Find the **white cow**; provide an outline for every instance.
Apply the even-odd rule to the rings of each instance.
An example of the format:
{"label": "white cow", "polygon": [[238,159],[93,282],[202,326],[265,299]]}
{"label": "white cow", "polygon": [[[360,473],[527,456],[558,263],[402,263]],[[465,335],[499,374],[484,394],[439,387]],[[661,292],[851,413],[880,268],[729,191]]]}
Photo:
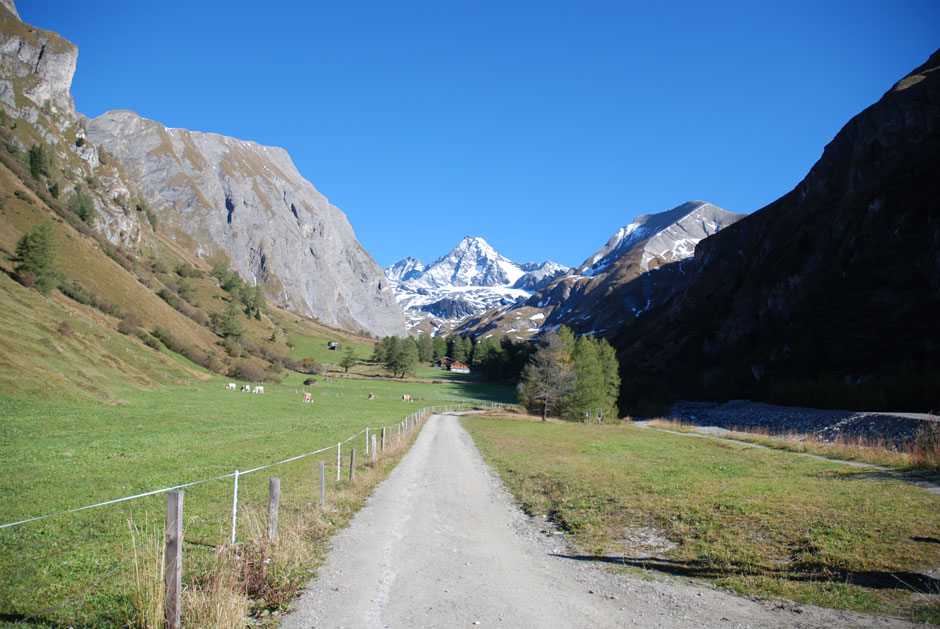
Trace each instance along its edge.
{"label": "white cow", "polygon": [[255,386],[253,390],[251,391],[254,393],[258,393],[263,394],[264,392],[264,387],[262,386]]}
{"label": "white cow", "polygon": [[235,382],[230,382],[225,385],[225,389],[228,390],[235,390],[237,386]]}

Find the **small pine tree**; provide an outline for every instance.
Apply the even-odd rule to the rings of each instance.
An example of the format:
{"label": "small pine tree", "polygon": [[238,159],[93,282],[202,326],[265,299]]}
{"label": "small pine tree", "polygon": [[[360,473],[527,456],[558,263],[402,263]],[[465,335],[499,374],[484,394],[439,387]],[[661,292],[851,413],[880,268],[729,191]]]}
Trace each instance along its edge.
{"label": "small pine tree", "polygon": [[67,209],[75,214],[85,223],[92,224],[96,214],[93,201],[90,195],[84,192],[80,187],[76,186],[74,193],[69,198],[67,204]]}
{"label": "small pine tree", "polygon": [[24,235],[17,243],[14,260],[17,264],[14,270],[17,279],[26,286],[34,286],[40,293],[47,294],[58,285],[62,275],[58,267],[56,235],[51,221],[45,220],[40,223],[29,233]]}
{"label": "small pine tree", "polygon": [[345,373],[348,373],[349,369],[357,364],[358,362],[353,348],[348,345],[343,354],[339,364],[343,368]]}
{"label": "small pine tree", "polygon": [[51,170],[52,164],[52,156],[51,152],[47,150],[40,144],[35,144],[29,149],[28,160],[30,173],[34,179],[39,179],[41,175],[48,175]]}
{"label": "small pine tree", "polygon": [[221,337],[237,339],[241,337],[243,333],[243,329],[238,317],[240,308],[232,300],[222,312],[213,317],[209,315],[213,322],[215,330]]}

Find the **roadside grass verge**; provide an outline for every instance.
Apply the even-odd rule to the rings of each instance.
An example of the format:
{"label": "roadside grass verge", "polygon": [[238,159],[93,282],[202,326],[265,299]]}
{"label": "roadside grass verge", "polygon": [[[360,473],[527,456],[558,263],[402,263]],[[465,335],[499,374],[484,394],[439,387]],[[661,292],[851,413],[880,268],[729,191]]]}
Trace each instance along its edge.
{"label": "roadside grass verge", "polygon": [[[292,511],[318,500],[318,462],[326,462],[328,501],[341,499],[347,480],[336,481],[336,444],[368,427],[392,425],[425,406],[448,403],[458,395],[442,386],[443,400],[432,399],[431,389],[424,403],[404,404],[400,395],[409,391],[407,383],[394,395],[372,400],[346,389],[344,380],[317,386],[314,404],[304,404],[294,386],[267,387],[264,396],[223,390],[221,379],[152,391],[122,390],[120,404],[105,405],[70,399],[48,400],[0,395],[0,523],[11,522],[202,479],[211,479],[327,447],[334,449],[239,478],[239,513],[266,512],[269,476],[282,478],[282,526],[289,526]],[[161,494],[0,529],[0,623],[25,621],[23,625],[123,626],[133,621],[136,595],[129,587],[142,560],[142,540],[162,532],[166,496]],[[184,578],[194,589],[231,533],[232,478],[224,478],[184,489]],[[342,447],[342,479],[347,478],[349,449],[356,448],[359,473],[367,479],[364,434]],[[322,515],[330,527],[341,520],[340,510]],[[248,539],[249,529],[239,517],[238,540]],[[128,522],[139,530],[132,540]]]}
{"label": "roadside grass verge", "polygon": [[628,570],[638,569],[702,580],[749,595],[940,622],[940,519],[940,497],[871,471],[718,440],[697,439],[631,426],[602,426],[545,423],[526,419],[470,416],[463,421],[489,464],[496,468],[527,512],[548,516],[569,535],[581,556]]}

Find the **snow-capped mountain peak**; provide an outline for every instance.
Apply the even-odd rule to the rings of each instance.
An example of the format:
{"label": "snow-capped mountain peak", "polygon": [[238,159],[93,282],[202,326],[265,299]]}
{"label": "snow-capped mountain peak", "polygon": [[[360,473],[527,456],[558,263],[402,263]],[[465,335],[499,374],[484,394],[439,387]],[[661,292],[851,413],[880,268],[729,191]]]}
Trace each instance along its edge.
{"label": "snow-capped mountain peak", "polygon": [[646,241],[640,266],[645,271],[649,271],[649,264],[656,259],[663,263],[672,262],[690,257],[699,241],[741,218],[710,203],[699,201],[689,201],[668,211],[647,215],[638,216],[632,223],[619,229],[608,241],[605,246],[585,261],[574,273],[584,276],[594,276],[607,270],[610,265],[635,246]]}
{"label": "snow-capped mountain peak", "polygon": [[418,260],[410,256],[399,261],[384,269],[387,277],[391,285],[396,285],[402,281],[408,280],[422,272],[426,267]]}
{"label": "snow-capped mountain peak", "polygon": [[424,267],[415,258],[407,258],[386,268],[386,274],[400,304],[414,325],[431,315],[454,321],[482,312],[498,305],[510,304],[529,297],[531,293],[566,272],[567,268],[552,262],[518,264],[501,255],[481,237],[466,236],[452,251]]}

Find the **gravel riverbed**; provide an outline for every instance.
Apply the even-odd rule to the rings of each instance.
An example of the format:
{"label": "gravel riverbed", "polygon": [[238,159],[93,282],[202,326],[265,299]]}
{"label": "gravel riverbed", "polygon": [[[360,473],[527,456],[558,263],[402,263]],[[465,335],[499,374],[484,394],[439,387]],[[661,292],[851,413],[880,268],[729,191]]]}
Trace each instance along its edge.
{"label": "gravel riverbed", "polygon": [[798,433],[831,442],[843,439],[862,439],[874,443],[883,443],[895,449],[906,447],[913,443],[919,430],[926,425],[937,425],[940,420],[938,415],[907,413],[861,412],[779,406],[742,400],[735,400],[723,404],[688,402],[680,402],[673,406],[667,416],[678,420],[703,426],[715,426],[731,430],[739,428],[765,430],[772,434]]}

